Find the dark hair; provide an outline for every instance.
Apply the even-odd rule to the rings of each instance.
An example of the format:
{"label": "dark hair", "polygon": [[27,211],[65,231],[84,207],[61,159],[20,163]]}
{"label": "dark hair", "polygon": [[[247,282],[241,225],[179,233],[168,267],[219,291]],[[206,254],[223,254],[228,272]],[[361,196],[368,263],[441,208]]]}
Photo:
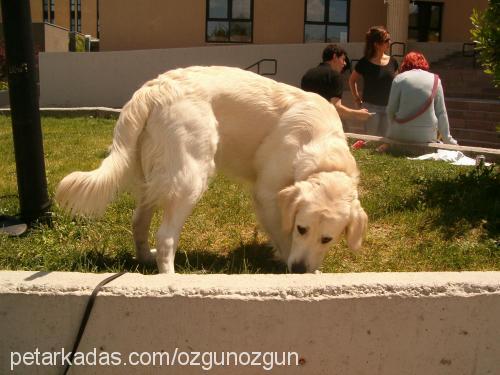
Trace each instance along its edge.
{"label": "dark hair", "polygon": [[335,44],[330,44],[324,48],[322,55],[322,58],[323,62],[329,61],[333,59],[333,56],[341,57],[343,55],[347,57],[347,55],[344,49],[339,46]]}
{"label": "dark hair", "polygon": [[367,31],[365,39],[365,47],[364,56],[369,59],[375,55],[376,51],[375,44],[380,44],[386,42],[389,34],[387,30],[384,26],[373,26]]}
{"label": "dark hair", "polygon": [[401,73],[410,70],[415,69],[419,69],[427,71],[429,70],[429,64],[425,57],[422,53],[416,52],[409,52],[404,58],[401,65],[400,70]]}

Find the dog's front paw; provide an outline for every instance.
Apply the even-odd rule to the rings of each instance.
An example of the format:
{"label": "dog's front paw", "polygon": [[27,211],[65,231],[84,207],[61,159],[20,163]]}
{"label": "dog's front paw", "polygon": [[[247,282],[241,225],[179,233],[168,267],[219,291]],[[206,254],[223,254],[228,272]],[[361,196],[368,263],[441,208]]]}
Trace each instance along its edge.
{"label": "dog's front paw", "polygon": [[156,259],[159,273],[162,274],[175,274],[175,270],[174,263],[172,262],[166,261],[162,261],[158,259],[158,256]]}

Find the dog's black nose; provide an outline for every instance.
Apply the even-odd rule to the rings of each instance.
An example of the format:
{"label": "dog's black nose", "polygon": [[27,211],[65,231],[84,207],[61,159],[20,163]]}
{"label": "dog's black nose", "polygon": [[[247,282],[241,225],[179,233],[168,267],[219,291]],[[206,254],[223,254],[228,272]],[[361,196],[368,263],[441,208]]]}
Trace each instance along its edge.
{"label": "dog's black nose", "polygon": [[299,262],[297,263],[293,263],[291,268],[291,272],[293,273],[302,274],[306,273],[306,267],[305,262]]}

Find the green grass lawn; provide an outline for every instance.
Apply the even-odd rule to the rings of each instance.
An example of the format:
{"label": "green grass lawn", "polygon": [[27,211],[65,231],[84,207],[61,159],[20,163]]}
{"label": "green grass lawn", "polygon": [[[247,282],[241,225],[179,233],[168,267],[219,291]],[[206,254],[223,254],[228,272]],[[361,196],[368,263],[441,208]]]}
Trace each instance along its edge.
{"label": "green grass lawn", "polygon": [[[360,189],[361,201],[370,221],[363,254],[351,254],[343,241],[332,247],[325,260],[322,271],[329,272],[500,270],[499,223],[500,189],[498,169],[481,169],[451,166],[443,162],[415,161],[391,155],[379,155],[370,148],[353,151],[362,173]],[[100,220],[72,219],[53,205],[53,226],[41,225],[19,238],[0,235],[0,269],[99,272],[124,270],[155,273],[155,267],[143,268],[135,263],[131,229],[132,198],[125,194],[112,204]],[[258,228],[248,193],[245,188],[220,175],[214,180],[184,227],[176,258],[177,272],[244,273],[287,272],[284,266],[273,261],[264,233]],[[90,118],[47,118],[42,119],[48,186],[51,197],[59,180],[71,171],[92,169],[98,166],[111,140],[114,120]],[[15,215],[19,211],[10,117],[0,116],[0,214]],[[152,244],[159,217],[155,216],[150,238]]]}

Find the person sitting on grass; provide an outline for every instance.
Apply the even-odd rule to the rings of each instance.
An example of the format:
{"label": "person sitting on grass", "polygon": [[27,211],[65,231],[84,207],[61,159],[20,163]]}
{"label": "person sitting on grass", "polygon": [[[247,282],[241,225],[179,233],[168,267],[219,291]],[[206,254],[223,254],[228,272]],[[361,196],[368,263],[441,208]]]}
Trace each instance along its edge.
{"label": "person sitting on grass", "polygon": [[429,64],[424,55],[418,52],[410,52],[405,56],[401,65],[400,72],[393,80],[386,112],[389,120],[388,138],[407,142],[426,143],[438,141],[438,131],[442,142],[456,145],[457,141],[451,136],[441,81],[438,76],[429,71]]}

